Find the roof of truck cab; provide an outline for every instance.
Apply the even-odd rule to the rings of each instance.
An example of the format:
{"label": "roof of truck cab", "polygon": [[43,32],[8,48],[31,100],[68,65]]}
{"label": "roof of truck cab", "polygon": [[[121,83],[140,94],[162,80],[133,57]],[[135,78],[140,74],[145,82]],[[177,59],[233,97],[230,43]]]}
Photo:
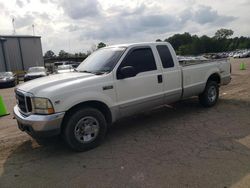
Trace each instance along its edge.
{"label": "roof of truck cab", "polygon": [[154,44],[170,44],[167,42],[139,42],[137,43],[131,43],[119,44],[115,45],[107,46],[107,48],[112,47],[125,47],[128,48],[126,47],[137,46],[152,45],[152,44],[156,45]]}

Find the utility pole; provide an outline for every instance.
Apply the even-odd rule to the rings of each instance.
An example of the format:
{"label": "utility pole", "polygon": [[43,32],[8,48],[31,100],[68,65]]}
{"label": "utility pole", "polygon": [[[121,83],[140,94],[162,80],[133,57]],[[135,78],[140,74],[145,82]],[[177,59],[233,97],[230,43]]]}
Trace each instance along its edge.
{"label": "utility pole", "polygon": [[34,37],[35,35],[35,26],[36,25],[32,24],[33,34]]}
{"label": "utility pole", "polygon": [[16,19],[12,18],[12,22],[13,30],[13,35],[17,34],[16,33],[15,26],[15,20]]}
{"label": "utility pole", "polygon": [[71,51],[70,40],[70,36],[68,39],[68,50],[70,54]]}

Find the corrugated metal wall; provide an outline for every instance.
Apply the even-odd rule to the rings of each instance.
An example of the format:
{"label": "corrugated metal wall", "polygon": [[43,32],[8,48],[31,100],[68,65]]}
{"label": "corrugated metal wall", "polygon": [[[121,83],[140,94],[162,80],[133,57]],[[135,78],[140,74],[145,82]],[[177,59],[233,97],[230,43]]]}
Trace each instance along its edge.
{"label": "corrugated metal wall", "polygon": [[24,69],[25,70],[26,70],[30,67],[35,66],[44,66],[43,59],[42,49],[41,44],[40,38],[21,38],[20,40],[20,44],[22,52],[23,57]]}
{"label": "corrugated metal wall", "polygon": [[4,43],[5,49],[5,53],[6,61],[8,66],[8,70],[14,71],[23,70],[22,65],[22,63],[20,51],[19,47],[18,40],[17,38],[7,38],[7,39]]}
{"label": "corrugated metal wall", "polygon": [[5,70],[6,69],[5,66],[4,58],[2,46],[1,41],[0,43],[0,72]]}
{"label": "corrugated metal wall", "polygon": [[[16,37],[0,36],[6,40],[2,43],[5,49],[5,56],[7,67],[7,71],[19,71],[26,70],[30,67],[35,66],[44,66],[42,50],[41,42],[40,37]],[[3,51],[0,47],[0,72],[2,71],[6,71],[6,67],[5,69],[3,54],[2,53]]]}

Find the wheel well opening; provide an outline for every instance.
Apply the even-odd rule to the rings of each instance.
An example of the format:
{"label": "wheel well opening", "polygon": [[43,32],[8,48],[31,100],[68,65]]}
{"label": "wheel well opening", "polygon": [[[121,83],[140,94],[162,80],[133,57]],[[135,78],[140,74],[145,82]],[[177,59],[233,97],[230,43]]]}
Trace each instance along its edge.
{"label": "wheel well opening", "polygon": [[106,120],[108,125],[111,125],[112,121],[112,116],[111,112],[109,108],[106,104],[99,101],[86,101],[88,102],[83,102],[76,105],[72,107],[68,110],[67,111],[64,117],[63,123],[65,120],[65,119],[69,117],[71,113],[73,113],[75,110],[80,109],[86,107],[90,107],[98,109],[104,116]]}
{"label": "wheel well opening", "polygon": [[214,81],[218,83],[219,85],[221,81],[221,80],[219,75],[216,73],[212,74],[208,79],[208,81]]}

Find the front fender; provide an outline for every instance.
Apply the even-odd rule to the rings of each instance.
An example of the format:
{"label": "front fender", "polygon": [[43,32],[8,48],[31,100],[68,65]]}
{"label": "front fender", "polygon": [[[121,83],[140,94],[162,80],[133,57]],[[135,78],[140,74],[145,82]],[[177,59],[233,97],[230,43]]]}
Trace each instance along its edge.
{"label": "front fender", "polygon": [[55,104],[54,109],[55,107],[55,111],[66,111],[78,104],[85,102],[92,101],[96,101],[101,102],[105,104],[110,108],[113,106],[114,101],[108,96],[104,94],[97,92],[85,92],[83,93],[79,93],[75,94],[71,97],[67,97],[63,99],[60,103],[61,104]]}

